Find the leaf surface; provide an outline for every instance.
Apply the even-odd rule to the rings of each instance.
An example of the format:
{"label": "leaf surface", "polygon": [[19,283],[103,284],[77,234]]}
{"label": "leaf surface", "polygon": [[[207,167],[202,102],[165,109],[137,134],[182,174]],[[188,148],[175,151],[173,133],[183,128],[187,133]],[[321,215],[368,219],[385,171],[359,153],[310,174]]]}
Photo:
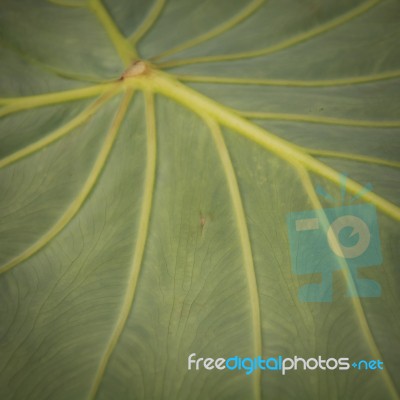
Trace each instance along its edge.
{"label": "leaf surface", "polygon": [[[399,399],[399,307],[400,131],[399,97],[400,79],[400,6],[397,0],[254,0],[250,1],[138,0],[4,0],[0,6],[0,143],[0,315],[0,392],[3,399]],[[329,208],[340,204],[342,173],[347,173],[345,205],[370,181],[374,191],[362,193],[357,203],[371,203],[377,208],[383,261],[380,267],[360,268],[359,276],[380,282],[382,295],[376,298],[348,297],[348,290],[355,289],[344,261],[333,274],[333,302],[301,303],[297,292],[304,285],[321,281],[321,273],[297,275],[292,272],[286,217],[291,212]],[[202,369],[188,372],[187,357],[193,352],[199,357],[337,357],[384,360],[384,371],[291,371],[284,376],[279,371],[252,372]],[[317,196],[316,185],[322,186],[335,202]]]}

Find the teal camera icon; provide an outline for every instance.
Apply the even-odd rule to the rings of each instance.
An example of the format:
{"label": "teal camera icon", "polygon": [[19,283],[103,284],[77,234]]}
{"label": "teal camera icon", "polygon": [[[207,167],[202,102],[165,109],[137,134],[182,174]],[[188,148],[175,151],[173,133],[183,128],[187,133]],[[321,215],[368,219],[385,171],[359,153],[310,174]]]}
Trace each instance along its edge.
{"label": "teal camera icon", "polygon": [[358,268],[377,266],[382,263],[382,257],[376,209],[371,203],[354,205],[300,212],[295,212],[288,214],[287,218],[292,270],[294,274],[303,275],[317,273],[321,275],[321,282],[304,285],[299,290],[299,300],[305,302],[331,302],[333,295],[333,272],[342,268],[348,268],[351,274],[354,283],[355,291],[349,290],[349,296],[368,297],[379,297],[381,293],[381,288],[378,282],[370,279],[366,279],[358,277]]}

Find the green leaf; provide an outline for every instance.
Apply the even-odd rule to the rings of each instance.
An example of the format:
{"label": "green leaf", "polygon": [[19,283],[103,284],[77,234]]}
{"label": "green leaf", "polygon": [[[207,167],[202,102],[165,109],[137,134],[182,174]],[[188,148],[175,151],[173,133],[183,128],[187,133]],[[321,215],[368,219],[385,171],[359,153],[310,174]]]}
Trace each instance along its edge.
{"label": "green leaf", "polygon": [[[399,107],[400,79],[400,3],[396,0],[225,0],[217,1],[171,0],[3,0],[0,6],[0,139],[0,249],[0,399],[306,399],[399,399],[399,317],[400,123]],[[377,208],[383,264],[359,269],[359,276],[379,282],[383,294],[377,298],[348,297],[356,291],[347,263],[342,260],[333,274],[333,302],[300,302],[298,292],[304,284],[321,282],[321,273],[297,275],[292,272],[286,216],[290,213],[349,204],[356,195],[358,204],[371,203]],[[188,370],[187,357],[194,352],[199,357],[348,357],[352,360],[381,359],[385,369],[377,371],[340,370],[270,371]],[[337,202],[333,205],[315,192],[318,184]],[[362,189],[369,181],[373,186],[372,193]],[[342,174],[348,174],[344,195]]]}

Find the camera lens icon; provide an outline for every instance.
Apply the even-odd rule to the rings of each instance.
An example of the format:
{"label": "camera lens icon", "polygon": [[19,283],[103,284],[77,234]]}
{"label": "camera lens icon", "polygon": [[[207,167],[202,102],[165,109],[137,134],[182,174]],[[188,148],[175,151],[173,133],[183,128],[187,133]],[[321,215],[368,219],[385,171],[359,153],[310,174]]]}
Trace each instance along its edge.
{"label": "camera lens icon", "polygon": [[320,283],[313,281],[303,285],[299,288],[299,300],[307,302],[333,302],[333,273],[340,269],[344,269],[347,276],[351,275],[352,284],[349,288],[348,294],[352,297],[379,297],[381,293],[381,288],[379,283],[372,279],[364,277],[360,272],[362,268],[380,265],[383,261],[381,249],[378,223],[376,209],[372,204],[357,204],[353,205],[289,213],[287,218],[292,270],[295,275],[321,274]]}
{"label": "camera lens icon", "polygon": [[[339,257],[348,259],[352,259],[360,256],[367,250],[371,240],[371,234],[368,225],[359,217],[352,215],[345,215],[339,217],[332,222],[327,231],[327,235],[328,243],[332,251]],[[347,237],[351,238],[355,235],[359,236],[357,242],[350,246],[346,246],[340,242],[340,234],[344,229],[351,230],[351,234]]]}

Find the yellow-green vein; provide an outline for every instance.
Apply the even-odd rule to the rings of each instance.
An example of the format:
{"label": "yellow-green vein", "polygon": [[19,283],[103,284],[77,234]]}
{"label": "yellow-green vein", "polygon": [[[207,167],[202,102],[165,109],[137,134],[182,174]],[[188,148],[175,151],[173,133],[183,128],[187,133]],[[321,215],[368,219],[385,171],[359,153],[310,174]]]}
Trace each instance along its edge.
{"label": "yellow-green vein", "polygon": [[[350,294],[352,304],[354,308],[360,328],[365,337],[366,341],[374,359],[378,359],[383,360],[381,353],[372,333],[362,305],[358,296],[354,281],[344,257],[340,259],[338,256],[338,261],[341,265],[340,273],[341,272]],[[308,172],[305,168],[295,162],[291,164],[295,167],[303,186],[306,192],[309,197],[314,209],[319,210],[319,216],[322,220],[325,231],[329,225],[328,221],[318,197],[316,194]],[[393,399],[397,400],[399,399],[397,391],[392,379],[386,368],[383,372],[383,378]]]}
{"label": "yellow-green vein", "polygon": [[[134,84],[140,84],[145,87],[150,87],[154,90],[163,94],[175,100],[186,107],[201,115],[207,114],[218,122],[276,154],[280,157],[290,162],[295,159],[307,169],[330,180],[339,185],[341,184],[339,173],[325,164],[306,153],[299,147],[281,138],[234,113],[228,108],[188,87],[175,80],[165,73],[160,71],[152,73],[151,79],[139,81]],[[400,208],[389,201],[371,192],[362,195],[365,200],[370,202],[385,213],[395,219],[400,221]],[[362,190],[362,186],[349,178],[347,182],[347,187],[350,192],[355,194]]]}
{"label": "yellow-green vein", "polygon": [[294,87],[318,87],[341,86],[369,83],[396,78],[400,77],[400,70],[393,70],[380,73],[354,77],[332,79],[316,80],[298,80],[276,79],[251,78],[231,77],[205,76],[191,75],[175,74],[174,76],[181,81],[185,82],[206,83],[232,84],[247,85],[279,86]]}
{"label": "yellow-green vein", "polygon": [[319,116],[297,114],[281,113],[259,112],[255,112],[237,111],[239,115],[246,118],[285,121],[312,123],[332,125],[336,125],[360,127],[372,128],[373,127],[389,128],[400,127],[400,121],[392,120],[386,120],[382,121],[376,120],[357,120],[342,118]]}
{"label": "yellow-green vein", "polygon": [[78,0],[46,0],[50,3],[56,5],[65,7],[78,8],[83,8],[87,7],[87,3],[86,1]]}
{"label": "yellow-green vein", "polygon": [[163,52],[158,55],[151,60],[156,61],[187,49],[198,45],[202,43],[210,40],[218,36],[231,29],[242,22],[254,13],[266,0],[254,0],[241,10],[229,20],[223,23],[211,30],[195,38],[189,40],[169,50]]}
{"label": "yellow-green vein", "polygon": [[64,70],[43,62],[35,58],[9,43],[4,42],[4,40],[0,41],[1,46],[17,54],[31,65],[36,67],[47,73],[63,78],[78,81],[90,83],[102,83],[106,80],[100,78],[81,74],[76,72]]}
{"label": "yellow-green vein", "polygon": [[3,106],[0,110],[0,117],[2,117],[18,111],[26,110],[48,105],[53,105],[59,103],[69,102],[92,97],[99,95],[110,89],[113,86],[117,85],[117,83],[105,83],[101,84],[67,91],[56,92],[45,94],[13,98],[0,98],[0,105]]}
{"label": "yellow-green vein", "polygon": [[165,4],[165,0],[155,0],[155,2],[149,13],[146,17],[143,22],[135,32],[131,35],[129,39],[130,43],[134,46],[140,41],[154,24],[160,15],[162,11]]}
{"label": "yellow-green vein", "polygon": [[94,13],[97,17],[103,26],[110,38],[121,59],[126,67],[130,65],[137,58],[137,54],[134,48],[130,44],[127,38],[122,35],[119,29],[110,15],[104,6],[101,0],[89,0],[89,7]]}
{"label": "yellow-green vein", "polygon": [[396,168],[400,168],[400,162],[373,157],[356,154],[352,153],[345,153],[336,151],[322,150],[306,148],[302,148],[306,153],[313,156],[322,157],[342,159],[350,160],[360,162],[371,164],[375,164],[385,166]]}
{"label": "yellow-green vein", "polygon": [[74,118],[41,139],[19,150],[0,160],[0,168],[7,166],[41,149],[58,140],[86,121],[108,100],[114,95],[114,91],[109,91],[102,96],[90,105]]}
{"label": "yellow-green vein", "polygon": [[[239,238],[243,254],[243,260],[248,288],[248,295],[250,300],[253,343],[253,356],[256,357],[262,354],[262,344],[261,321],[259,298],[256,276],[250,240],[245,215],[245,213],[235,172],[219,126],[215,121],[207,116],[203,116],[211,132],[223,167],[232,201],[232,204],[239,235]],[[255,370],[252,375],[252,380],[255,387],[256,399],[261,399],[261,377],[260,370]]]}
{"label": "yellow-green vein", "polygon": [[116,346],[121,335],[131,310],[135,295],[138,280],[140,273],[148,233],[148,229],[151,213],[155,178],[156,166],[156,132],[154,102],[153,95],[146,91],[145,93],[146,109],[147,139],[147,156],[145,178],[144,191],[139,221],[137,239],[135,247],[125,294],[122,306],[116,321],[116,323],[101,359],[91,388],[89,398],[95,399],[110,358]]}
{"label": "yellow-green vein", "polygon": [[227,61],[245,59],[269,55],[296,45],[302,42],[306,41],[336,28],[367,12],[378,4],[384,0],[369,0],[364,3],[336,18],[306,32],[300,33],[288,39],[266,48],[252,51],[244,52],[222,55],[197,57],[160,63],[159,66],[163,68],[169,68],[183,65]]}
{"label": "yellow-green vein", "polygon": [[103,145],[87,178],[82,188],[76,197],[72,202],[67,209],[51,228],[32,245],[17,256],[9,261],[0,268],[0,274],[8,271],[35,254],[50,242],[56,235],[60,233],[78,212],[91,192],[97,181],[111,151],[114,142],[127,109],[129,103],[132,96],[131,90],[124,98],[110,127]]}

